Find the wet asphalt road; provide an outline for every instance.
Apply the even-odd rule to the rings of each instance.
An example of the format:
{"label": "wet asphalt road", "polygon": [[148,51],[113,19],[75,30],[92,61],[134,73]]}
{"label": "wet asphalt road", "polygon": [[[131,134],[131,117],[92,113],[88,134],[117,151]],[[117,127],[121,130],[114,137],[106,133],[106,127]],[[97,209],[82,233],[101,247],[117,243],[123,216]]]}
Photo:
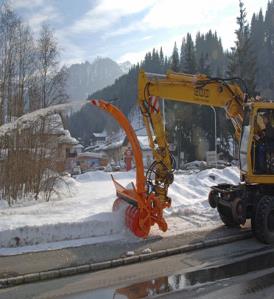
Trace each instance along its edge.
{"label": "wet asphalt road", "polygon": [[141,263],[97,272],[31,284],[23,285],[7,289],[0,290],[0,299],[21,298],[67,298],[71,299],[96,298],[102,299],[115,298],[124,298],[133,299],[150,297],[169,298],[249,298],[274,298],[274,248],[257,242],[254,238],[220,246]]}
{"label": "wet asphalt road", "polygon": [[274,299],[274,268],[271,268],[267,270],[253,272],[248,274],[216,281],[191,288],[185,289],[163,294],[153,298],[179,299],[184,298],[211,299],[256,299],[260,298],[267,299]]}

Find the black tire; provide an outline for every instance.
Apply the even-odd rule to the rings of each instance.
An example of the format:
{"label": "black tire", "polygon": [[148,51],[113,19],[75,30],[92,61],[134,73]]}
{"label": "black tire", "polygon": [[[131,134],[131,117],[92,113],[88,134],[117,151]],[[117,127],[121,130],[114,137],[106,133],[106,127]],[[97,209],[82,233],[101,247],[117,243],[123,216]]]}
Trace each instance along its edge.
{"label": "black tire", "polygon": [[235,227],[239,227],[239,224],[235,223],[234,219],[233,219],[232,215],[230,216],[223,214],[219,208],[217,206],[217,208],[220,218],[224,224],[228,227],[232,227],[231,228]]}
{"label": "black tire", "polygon": [[256,238],[260,241],[267,244],[274,244],[274,197],[272,196],[263,196],[260,200],[257,207],[256,212],[254,228]]}
{"label": "black tire", "polygon": [[217,204],[215,199],[216,195],[216,191],[212,190],[211,190],[208,195],[208,201],[211,208],[216,208]]}
{"label": "black tire", "polygon": [[255,226],[256,226],[255,222],[256,216],[254,211],[251,216],[251,229],[254,236],[255,234]]}

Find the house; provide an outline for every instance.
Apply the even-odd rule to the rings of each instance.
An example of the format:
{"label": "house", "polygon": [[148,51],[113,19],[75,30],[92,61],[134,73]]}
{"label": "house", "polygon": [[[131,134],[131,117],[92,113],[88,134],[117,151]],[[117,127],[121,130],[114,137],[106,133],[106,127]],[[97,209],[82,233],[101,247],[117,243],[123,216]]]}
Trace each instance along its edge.
{"label": "house", "polygon": [[76,152],[77,156],[78,155],[84,151],[84,146],[81,144],[79,143],[74,146],[73,147],[73,151]]}
{"label": "house", "polygon": [[106,141],[108,135],[106,130],[105,129],[101,132],[97,133],[92,133],[91,140],[92,145],[98,146],[104,144]]}
{"label": "house", "polygon": [[[99,153],[104,153],[108,157],[109,163],[115,164],[124,169],[124,154],[126,150],[130,145],[128,139],[122,129],[116,133],[108,136],[105,130],[100,133],[94,133],[93,136],[94,141],[92,151]],[[131,124],[134,129],[142,151],[144,165],[145,169],[149,167],[153,160],[152,152],[150,148],[146,130],[143,123],[143,118],[139,110],[136,106],[130,113],[129,117]]]}
{"label": "house", "polygon": [[[77,140],[71,136],[69,131],[65,129],[62,113],[54,110],[54,108],[50,107],[25,114],[13,122],[3,125],[0,130],[1,152],[5,154],[5,141],[8,137],[10,141],[17,137],[17,147],[15,151],[9,151],[9,160],[13,154],[20,155],[23,159],[32,160],[42,159],[46,161],[54,160],[55,162],[54,169],[59,172],[70,171],[71,166],[70,159],[76,157],[76,153],[72,148],[80,143]],[[5,155],[1,155],[3,159]]]}
{"label": "house", "polygon": [[82,173],[90,170],[94,170],[106,167],[108,163],[108,156],[102,153],[90,152],[83,152],[78,155],[76,159],[77,165],[79,165]]}
{"label": "house", "polygon": [[[108,141],[104,144],[94,150],[94,151],[98,152],[99,151],[105,151],[103,152],[107,155],[109,162],[113,162],[117,165],[121,166],[123,169],[124,163],[124,154],[126,150],[130,145],[128,139],[124,133],[118,132],[119,133],[111,138],[113,139],[108,139]],[[149,167],[153,160],[152,152],[149,146],[148,136],[141,134],[139,135],[137,131],[137,138],[138,140],[142,151],[144,167],[147,168]]]}

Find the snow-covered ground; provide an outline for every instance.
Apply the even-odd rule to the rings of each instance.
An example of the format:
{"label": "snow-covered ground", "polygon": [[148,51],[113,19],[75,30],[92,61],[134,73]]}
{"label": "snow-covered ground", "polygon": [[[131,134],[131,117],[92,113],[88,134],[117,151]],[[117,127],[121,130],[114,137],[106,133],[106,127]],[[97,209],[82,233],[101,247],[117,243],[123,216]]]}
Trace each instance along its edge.
{"label": "snow-covered ground", "polygon": [[[9,208],[4,201],[0,201],[0,255],[13,254],[24,252],[75,246],[86,244],[116,240],[137,241],[124,225],[124,214],[122,210],[112,214],[112,205],[115,198],[115,190],[109,173],[98,171],[79,175],[76,179],[68,178],[67,185],[59,186],[59,196],[48,202],[40,201],[21,201]],[[169,232],[162,234],[156,227],[152,229],[152,235],[167,235],[177,234],[190,229],[204,228],[220,222],[216,210],[210,208],[207,201],[207,196],[211,185],[227,182],[237,184],[239,180],[239,171],[237,167],[229,167],[221,170],[211,169],[191,174],[176,174],[174,182],[170,188],[169,195],[172,199],[172,207],[165,212],[167,221],[169,225]],[[113,173],[115,179],[125,186],[135,179],[135,171]]]}

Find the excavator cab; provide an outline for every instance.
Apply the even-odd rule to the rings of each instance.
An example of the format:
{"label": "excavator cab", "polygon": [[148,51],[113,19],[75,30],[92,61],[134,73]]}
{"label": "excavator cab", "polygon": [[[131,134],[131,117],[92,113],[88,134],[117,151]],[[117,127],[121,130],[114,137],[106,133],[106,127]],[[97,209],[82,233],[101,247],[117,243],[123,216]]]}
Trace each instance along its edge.
{"label": "excavator cab", "polygon": [[244,115],[242,133],[240,143],[240,158],[241,180],[251,184],[274,184],[274,114],[273,103],[263,102],[256,102],[247,104],[244,110]]}
{"label": "excavator cab", "polygon": [[243,111],[243,119],[239,145],[239,154],[241,178],[241,183],[237,185],[229,184],[221,184],[212,187],[208,197],[209,204],[212,208],[216,208],[222,221],[226,226],[233,227],[245,224],[246,220],[250,218],[253,233],[261,242],[274,244],[274,103],[261,101],[259,102],[251,102],[244,104]]}

